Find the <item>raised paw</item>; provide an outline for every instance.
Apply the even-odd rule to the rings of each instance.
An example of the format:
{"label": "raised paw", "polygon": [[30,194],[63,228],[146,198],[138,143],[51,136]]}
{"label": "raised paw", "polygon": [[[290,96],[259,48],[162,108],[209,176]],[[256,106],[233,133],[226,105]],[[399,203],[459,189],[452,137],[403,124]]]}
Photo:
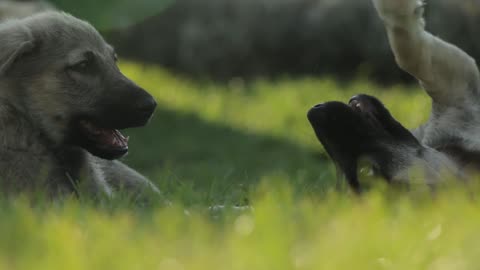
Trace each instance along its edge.
{"label": "raised paw", "polygon": [[425,1],[421,0],[372,0],[376,10],[380,16],[383,20],[388,21],[403,19],[408,18],[418,18],[422,17],[423,13],[423,8],[425,5]]}

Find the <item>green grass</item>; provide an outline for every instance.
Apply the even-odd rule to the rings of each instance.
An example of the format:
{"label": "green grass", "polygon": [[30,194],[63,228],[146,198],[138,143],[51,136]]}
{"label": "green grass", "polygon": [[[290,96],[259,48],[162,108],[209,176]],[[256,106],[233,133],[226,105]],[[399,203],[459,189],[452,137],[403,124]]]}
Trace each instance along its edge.
{"label": "green grass", "polygon": [[[124,161],[151,178],[172,202],[173,206],[151,205],[133,205],[121,196],[112,202],[73,199],[57,203],[21,198],[0,200],[0,269],[226,269],[261,269],[477,269],[480,259],[480,208],[475,195],[479,187],[446,187],[433,194],[424,190],[400,191],[379,185],[362,198],[333,190],[333,168],[316,139],[306,118],[306,112],[314,104],[329,100],[346,100],[354,94],[363,92],[379,96],[398,120],[411,129],[426,120],[429,110],[429,99],[422,91],[399,86],[386,89],[364,81],[337,83],[328,79],[285,79],[274,82],[260,81],[249,83],[234,81],[227,86],[188,81],[157,68],[124,63],[121,68],[127,75],[154,94],[159,104],[155,117],[147,127],[129,131],[131,152]],[[210,211],[207,207],[215,204],[252,205],[248,211]]]}

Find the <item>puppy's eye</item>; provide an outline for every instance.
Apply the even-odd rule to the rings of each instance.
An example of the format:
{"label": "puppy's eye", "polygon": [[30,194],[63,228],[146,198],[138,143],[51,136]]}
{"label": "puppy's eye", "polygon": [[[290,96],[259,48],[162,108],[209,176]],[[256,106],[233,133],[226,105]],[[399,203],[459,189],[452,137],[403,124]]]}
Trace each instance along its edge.
{"label": "puppy's eye", "polygon": [[89,68],[91,64],[91,61],[87,60],[83,60],[83,61],[77,63],[71,66],[70,67],[71,70],[79,72],[84,72],[88,71]]}

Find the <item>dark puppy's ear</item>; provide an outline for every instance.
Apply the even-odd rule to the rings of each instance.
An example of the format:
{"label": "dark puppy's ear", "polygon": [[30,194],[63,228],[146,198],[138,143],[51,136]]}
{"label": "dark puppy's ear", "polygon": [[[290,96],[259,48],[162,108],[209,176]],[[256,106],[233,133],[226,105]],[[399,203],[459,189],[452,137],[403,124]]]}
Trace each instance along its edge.
{"label": "dark puppy's ear", "polygon": [[11,67],[14,62],[20,57],[24,54],[29,52],[33,50],[35,46],[34,38],[29,29],[21,21],[17,20],[12,20],[0,24],[0,77],[5,75]]}

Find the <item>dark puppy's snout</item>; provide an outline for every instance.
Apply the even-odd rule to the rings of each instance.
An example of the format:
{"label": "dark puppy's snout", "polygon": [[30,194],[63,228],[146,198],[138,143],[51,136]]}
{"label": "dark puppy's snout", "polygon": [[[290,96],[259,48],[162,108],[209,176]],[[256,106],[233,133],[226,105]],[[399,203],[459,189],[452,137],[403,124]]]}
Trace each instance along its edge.
{"label": "dark puppy's snout", "polygon": [[316,120],[320,120],[323,115],[324,107],[325,109],[325,104],[323,103],[313,106],[309,111],[308,110],[307,117],[310,121],[311,122]]}
{"label": "dark puppy's snout", "polygon": [[154,99],[151,95],[147,94],[147,95],[141,98],[134,104],[134,109],[145,115],[150,115],[154,112],[157,105],[156,101]]}

